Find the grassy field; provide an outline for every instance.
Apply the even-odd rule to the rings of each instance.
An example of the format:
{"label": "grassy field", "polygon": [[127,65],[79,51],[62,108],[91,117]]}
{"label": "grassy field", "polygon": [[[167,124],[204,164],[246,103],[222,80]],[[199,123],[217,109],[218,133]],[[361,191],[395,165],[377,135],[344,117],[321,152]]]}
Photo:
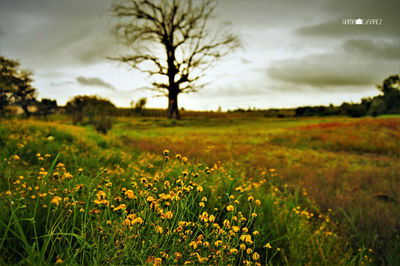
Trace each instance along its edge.
{"label": "grassy field", "polygon": [[358,119],[341,117],[319,118],[204,118],[175,121],[159,118],[117,118],[112,129],[107,136],[99,135],[90,127],[72,126],[68,117],[55,117],[48,121],[11,119],[1,121],[0,129],[1,163],[0,170],[1,186],[0,237],[0,260],[4,263],[47,263],[184,264],[236,264],[240,263],[283,264],[398,264],[400,260],[400,192],[400,117],[362,118]]}

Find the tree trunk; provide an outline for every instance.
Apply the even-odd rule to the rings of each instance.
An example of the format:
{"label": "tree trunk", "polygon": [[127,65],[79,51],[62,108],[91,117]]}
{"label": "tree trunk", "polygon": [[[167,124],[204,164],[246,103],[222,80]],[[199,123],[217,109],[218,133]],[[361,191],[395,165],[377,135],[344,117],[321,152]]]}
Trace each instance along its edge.
{"label": "tree trunk", "polygon": [[180,116],[177,101],[177,97],[178,95],[174,93],[169,93],[169,97],[168,98],[169,100],[167,114],[169,119],[180,119]]}
{"label": "tree trunk", "polygon": [[26,105],[22,105],[22,108],[28,118],[29,118],[31,114],[29,110],[28,111],[28,106]]}

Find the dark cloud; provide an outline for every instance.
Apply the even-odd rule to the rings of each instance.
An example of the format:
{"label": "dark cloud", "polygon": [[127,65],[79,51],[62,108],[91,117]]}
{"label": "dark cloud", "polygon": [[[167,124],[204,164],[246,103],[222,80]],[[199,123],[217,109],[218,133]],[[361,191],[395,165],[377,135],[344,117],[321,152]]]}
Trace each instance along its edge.
{"label": "dark cloud", "polygon": [[80,84],[86,86],[100,87],[112,90],[113,91],[117,90],[115,88],[115,87],[99,78],[94,77],[90,78],[82,77],[84,76],[80,76],[76,78],[76,81]]}
{"label": "dark cloud", "polygon": [[373,85],[380,82],[389,75],[396,72],[398,64],[385,61],[378,63],[374,60],[366,60],[344,54],[333,53],[327,54],[311,55],[296,59],[276,60],[267,70],[270,77],[276,80],[292,83],[294,85],[298,84],[302,85],[306,85],[318,88],[330,88],[332,90],[340,89],[341,86],[352,86]]}
{"label": "dark cloud", "polygon": [[102,61],[106,62],[105,56],[112,54],[116,47],[114,40],[110,34],[109,18],[106,13],[112,2],[106,0],[88,1],[83,2],[78,0],[62,1],[43,0],[39,1],[20,0],[18,1],[5,1],[0,4],[1,15],[0,20],[0,31],[8,38],[2,38],[1,42],[2,50],[7,53],[10,57],[23,59],[26,64],[36,68],[43,67],[53,68],[63,66],[74,66],[94,64]]}
{"label": "dark cloud", "polygon": [[343,47],[346,52],[366,57],[374,58],[380,60],[384,59],[391,60],[400,60],[400,42],[395,42],[375,41],[368,39],[351,39],[344,42]]}

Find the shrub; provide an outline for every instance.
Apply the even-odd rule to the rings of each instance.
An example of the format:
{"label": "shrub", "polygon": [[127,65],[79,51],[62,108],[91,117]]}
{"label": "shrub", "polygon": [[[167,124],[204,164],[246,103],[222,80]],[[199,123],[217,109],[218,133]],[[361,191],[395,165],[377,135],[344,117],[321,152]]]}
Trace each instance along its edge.
{"label": "shrub", "polygon": [[111,129],[112,125],[111,114],[116,109],[115,105],[106,99],[100,98],[96,96],[75,96],[71,101],[67,102],[66,107],[67,113],[71,115],[74,124],[80,123],[83,124],[89,124],[94,125],[96,130],[101,133],[106,134],[109,129]]}
{"label": "shrub", "polygon": [[379,98],[375,98],[372,102],[369,109],[368,113],[373,116],[375,117],[381,115],[385,113],[386,109],[386,105],[383,99]]}

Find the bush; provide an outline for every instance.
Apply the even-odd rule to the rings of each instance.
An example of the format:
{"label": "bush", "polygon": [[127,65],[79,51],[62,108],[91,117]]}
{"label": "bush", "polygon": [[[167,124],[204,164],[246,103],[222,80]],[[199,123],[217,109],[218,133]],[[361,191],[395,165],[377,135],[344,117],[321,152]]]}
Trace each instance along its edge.
{"label": "bush", "polygon": [[106,99],[100,98],[96,96],[76,96],[66,104],[66,112],[72,116],[73,123],[89,124],[94,125],[97,131],[106,134],[109,129],[111,129],[112,125],[111,115],[116,108],[113,103]]}
{"label": "bush", "polygon": [[47,115],[54,113],[58,109],[56,100],[46,99],[48,98],[43,98],[38,104],[38,109],[37,113],[42,116],[47,117]]}
{"label": "bush", "polygon": [[383,99],[379,98],[377,98],[373,100],[371,104],[368,112],[369,114],[370,115],[375,117],[381,115],[385,113],[386,109],[386,105]]}
{"label": "bush", "polygon": [[367,110],[366,106],[362,104],[358,104],[352,103],[353,104],[343,103],[341,106],[342,111],[346,114],[351,117],[361,117],[367,115]]}

